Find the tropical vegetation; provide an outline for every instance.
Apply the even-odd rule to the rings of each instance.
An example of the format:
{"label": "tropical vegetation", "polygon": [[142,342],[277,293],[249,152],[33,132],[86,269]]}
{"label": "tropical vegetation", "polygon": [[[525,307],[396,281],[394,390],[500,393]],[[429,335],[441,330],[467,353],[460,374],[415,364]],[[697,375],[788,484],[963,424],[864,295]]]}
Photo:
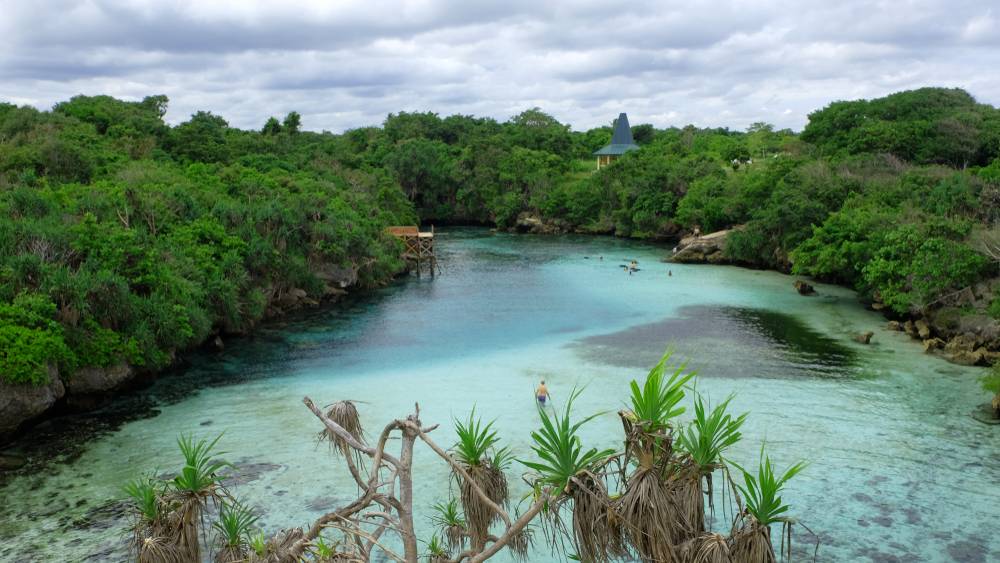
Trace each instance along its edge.
{"label": "tropical vegetation", "polygon": [[[578,132],[535,107],[502,122],[489,118],[414,112],[391,113],[379,127],[363,127],[339,134],[308,132],[299,114],[266,119],[259,131],[233,129],[222,116],[200,111],[175,127],[163,122],[168,99],[155,95],[133,103],[104,96],[77,96],[46,111],[0,103],[0,378],[9,383],[45,384],[55,370],[67,379],[78,368],[123,363],[155,371],[214,334],[247,332],[290,292],[303,291],[315,302],[329,289],[320,273],[330,266],[356,272],[360,286],[381,285],[402,269],[397,243],[383,232],[391,224],[472,223],[518,229],[526,216],[538,217],[555,229],[669,240],[685,232],[733,228],[725,249],[731,262],[790,271],[851,285],[899,316],[917,312],[997,274],[1000,242],[1000,111],[957,89],[923,88],[872,100],[840,101],[813,112],[801,134],[757,122],[744,131],[635,125],[632,132],[641,147],[598,171],[590,154],[610,140],[611,125]],[[1000,298],[989,311],[1000,318]]]}

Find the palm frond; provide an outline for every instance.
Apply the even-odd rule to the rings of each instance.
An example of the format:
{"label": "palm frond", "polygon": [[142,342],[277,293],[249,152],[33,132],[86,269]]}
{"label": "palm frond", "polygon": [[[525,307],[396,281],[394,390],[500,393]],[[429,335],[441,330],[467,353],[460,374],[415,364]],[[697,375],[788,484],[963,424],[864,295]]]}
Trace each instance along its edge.
{"label": "palm frond", "polygon": [[484,426],[480,418],[476,417],[474,407],[466,423],[459,420],[454,421],[455,429],[459,439],[453,448],[458,459],[467,465],[472,466],[480,465],[490,449],[500,440],[493,428],[495,421],[491,421]]}
{"label": "palm frond", "polygon": [[566,491],[572,477],[606,459],[615,453],[613,449],[598,450],[594,448],[584,451],[578,432],[580,427],[603,413],[598,413],[584,418],[576,423],[571,423],[571,412],[573,403],[582,390],[574,389],[568,400],[563,414],[554,413],[550,414],[545,409],[539,409],[542,428],[531,433],[534,444],[532,448],[541,461],[518,461],[539,474],[538,483],[552,485],[556,491]]}
{"label": "palm frond", "polygon": [[630,384],[632,411],[637,420],[637,424],[644,427],[646,432],[657,432],[667,428],[670,420],[685,412],[685,407],[678,406],[685,396],[684,387],[697,373],[693,371],[685,372],[686,364],[678,365],[666,380],[664,376],[672,353],[668,351],[652,369],[641,387],[634,379]]}
{"label": "palm frond", "polygon": [[790,507],[782,501],[780,493],[786,482],[805,468],[807,464],[803,461],[793,464],[780,476],[776,473],[775,468],[769,457],[765,455],[762,445],[758,470],[756,475],[751,474],[738,464],[732,463],[742,474],[744,481],[743,486],[736,482],[736,487],[743,496],[746,503],[746,509],[762,527],[767,527],[775,522],[784,520],[782,514],[786,513]]}
{"label": "palm frond", "polygon": [[705,399],[698,393],[695,399],[695,418],[689,426],[678,434],[677,444],[690,455],[702,472],[709,472],[718,464],[725,449],[738,442],[742,436],[740,429],[749,414],[745,413],[735,418],[726,411],[733,396],[731,395],[707,414]]}

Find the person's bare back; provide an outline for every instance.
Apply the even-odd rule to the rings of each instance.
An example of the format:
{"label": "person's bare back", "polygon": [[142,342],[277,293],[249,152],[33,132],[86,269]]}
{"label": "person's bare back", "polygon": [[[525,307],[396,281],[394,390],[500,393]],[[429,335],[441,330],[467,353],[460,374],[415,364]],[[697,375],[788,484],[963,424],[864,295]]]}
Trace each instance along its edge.
{"label": "person's bare back", "polygon": [[544,380],[542,380],[536,390],[536,398],[538,402],[541,406],[544,406],[549,398],[549,392],[546,385]]}

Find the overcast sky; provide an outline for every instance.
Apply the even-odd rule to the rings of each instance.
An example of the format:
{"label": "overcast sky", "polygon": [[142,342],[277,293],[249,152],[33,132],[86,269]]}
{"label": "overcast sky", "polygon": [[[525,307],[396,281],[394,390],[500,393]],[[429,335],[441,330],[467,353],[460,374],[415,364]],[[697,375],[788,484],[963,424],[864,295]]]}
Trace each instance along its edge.
{"label": "overcast sky", "polygon": [[305,129],[340,131],[357,126],[379,124],[389,112],[422,110],[491,116],[501,120],[536,105],[579,130],[608,123],[621,111],[627,111],[633,124],[720,126],[742,129],[756,120],[801,130],[809,112],[837,99],[881,96],[898,90],[934,85],[965,88],[980,101],[1000,106],[1000,3],[993,0],[798,0],[643,2],[520,0],[416,0],[405,2],[374,0],[253,1],[249,0],[0,0],[0,100],[46,108],[77,94],[107,94],[132,100],[163,93],[171,99],[166,120],[177,124],[201,108],[223,116],[235,127],[260,128],[268,116],[300,111]]}

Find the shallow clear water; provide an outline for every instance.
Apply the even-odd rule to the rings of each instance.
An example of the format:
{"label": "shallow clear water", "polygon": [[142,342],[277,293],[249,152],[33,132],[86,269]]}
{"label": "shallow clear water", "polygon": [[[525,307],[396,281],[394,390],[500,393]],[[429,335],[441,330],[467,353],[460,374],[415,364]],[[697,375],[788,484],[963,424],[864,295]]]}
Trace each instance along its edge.
{"label": "shallow clear water", "polygon": [[[472,409],[498,421],[502,438],[522,456],[530,456],[529,433],[537,424],[531,391],[541,377],[548,381],[557,408],[575,385],[587,385],[576,407],[581,414],[609,411],[584,428],[588,445],[614,447],[620,441],[620,425],[613,413],[626,402],[629,380],[642,377],[668,344],[700,374],[698,389],[716,400],[735,392],[734,408],[751,411],[742,442],[729,455],[738,462],[754,465],[762,439],[780,467],[804,458],[811,466],[787,486],[794,516],[820,536],[819,561],[1000,561],[1000,537],[995,532],[1000,510],[1000,433],[967,415],[985,399],[975,384],[976,369],[958,367],[923,354],[919,345],[901,333],[885,331],[883,318],[860,307],[851,291],[819,284],[817,297],[799,297],[789,276],[727,267],[669,265],[659,262],[667,249],[611,238],[492,235],[485,230],[459,229],[439,233],[440,277],[406,280],[373,295],[267,327],[252,338],[229,342],[224,354],[196,357],[190,367],[97,413],[51,421],[13,448],[33,456],[49,456],[56,460],[0,483],[0,561],[123,560],[120,484],[141,472],[167,473],[179,469],[174,439],[182,432],[208,437],[226,431],[220,443],[242,470],[234,491],[262,511],[266,530],[307,525],[316,516],[351,498],[354,490],[338,462],[312,440],[319,424],[300,402],[306,394],[322,405],[344,398],[359,399],[365,428],[375,431],[419,402],[424,423],[444,423],[434,436],[443,446],[454,440],[447,423]],[[417,502],[425,506],[447,494],[447,467],[427,449],[417,447]],[[854,343],[850,336],[870,330],[876,332],[871,347]],[[630,277],[617,265],[634,257],[643,269]],[[798,527],[797,548],[812,553],[808,534]],[[532,561],[561,560],[540,546]],[[418,514],[422,538],[431,534],[425,511]]]}

